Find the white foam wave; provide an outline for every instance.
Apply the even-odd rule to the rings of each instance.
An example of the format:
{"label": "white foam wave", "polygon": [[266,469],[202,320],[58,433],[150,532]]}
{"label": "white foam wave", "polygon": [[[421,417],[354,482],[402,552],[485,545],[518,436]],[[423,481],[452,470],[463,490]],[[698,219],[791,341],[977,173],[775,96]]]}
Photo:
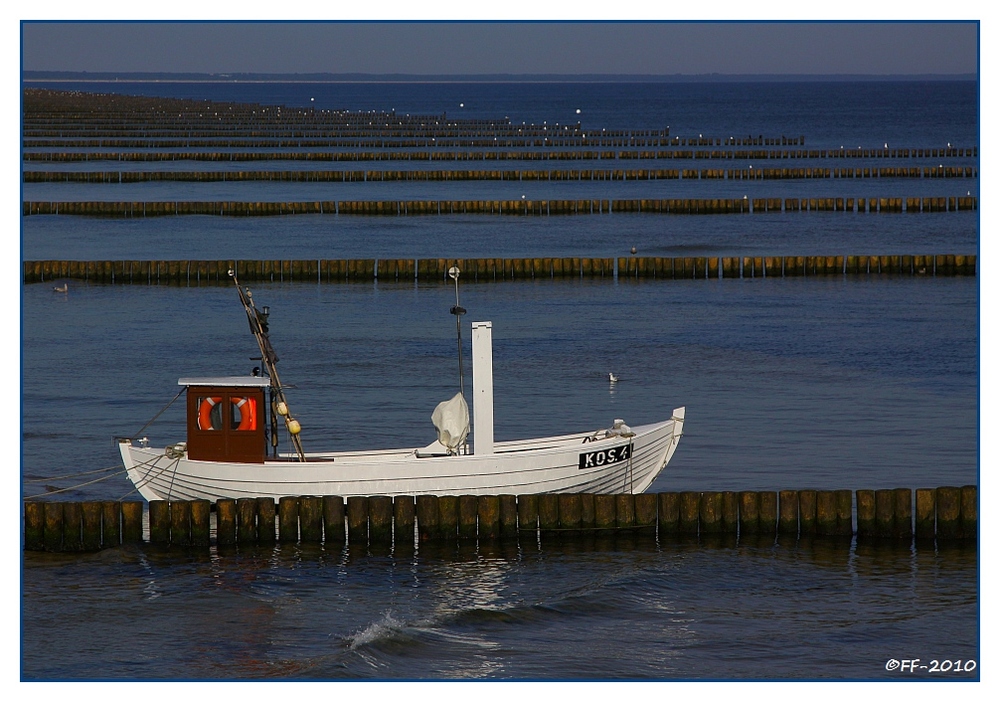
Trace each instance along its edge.
{"label": "white foam wave", "polygon": [[391,611],[387,611],[377,620],[348,637],[348,648],[353,650],[366,645],[395,636],[402,632],[406,626],[405,622],[399,620],[394,617]]}

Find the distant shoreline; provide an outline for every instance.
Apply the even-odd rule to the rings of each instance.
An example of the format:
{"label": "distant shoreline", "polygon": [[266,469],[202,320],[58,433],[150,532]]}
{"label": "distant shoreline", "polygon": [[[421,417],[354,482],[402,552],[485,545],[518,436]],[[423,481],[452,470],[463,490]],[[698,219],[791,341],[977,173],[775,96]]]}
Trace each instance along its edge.
{"label": "distant shoreline", "polygon": [[390,83],[624,83],[788,82],[937,82],[978,81],[978,74],[893,74],[879,75],[857,74],[696,74],[653,75],[633,74],[582,74],[578,75],[542,74],[426,75],[390,74],[237,74],[105,73],[43,71],[22,71],[21,82],[40,83],[194,83],[219,84],[291,83],[312,84]]}

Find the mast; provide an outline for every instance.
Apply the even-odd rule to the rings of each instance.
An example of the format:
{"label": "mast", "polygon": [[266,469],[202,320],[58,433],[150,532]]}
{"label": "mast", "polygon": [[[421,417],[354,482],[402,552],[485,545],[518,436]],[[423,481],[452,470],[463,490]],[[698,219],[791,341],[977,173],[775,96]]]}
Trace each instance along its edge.
{"label": "mast", "polygon": [[284,417],[284,421],[299,461],[305,461],[300,436],[300,423],[290,415],[276,367],[278,359],[269,339],[267,319],[268,315],[267,308],[262,311],[256,309],[249,287],[245,289],[240,286],[234,269],[229,269],[228,274],[233,280],[249,321],[250,329],[258,343],[264,367],[270,379],[270,385],[273,396],[277,398],[277,412]]}
{"label": "mast", "polygon": [[457,266],[453,266],[448,269],[448,274],[455,282],[456,304],[449,311],[456,316],[456,321],[460,386],[460,391],[464,399],[464,376],[461,331],[461,315],[465,314],[466,310],[459,305],[459,280],[460,270]]}

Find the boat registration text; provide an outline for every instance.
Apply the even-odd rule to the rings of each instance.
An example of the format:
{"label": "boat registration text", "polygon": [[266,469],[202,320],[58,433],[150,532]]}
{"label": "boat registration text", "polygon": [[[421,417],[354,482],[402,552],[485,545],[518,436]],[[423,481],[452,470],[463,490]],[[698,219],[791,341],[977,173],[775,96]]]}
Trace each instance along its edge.
{"label": "boat registration text", "polygon": [[601,450],[579,454],[579,469],[595,468],[615,463],[626,461],[631,457],[632,449],[632,444],[627,444],[622,446],[609,448]]}

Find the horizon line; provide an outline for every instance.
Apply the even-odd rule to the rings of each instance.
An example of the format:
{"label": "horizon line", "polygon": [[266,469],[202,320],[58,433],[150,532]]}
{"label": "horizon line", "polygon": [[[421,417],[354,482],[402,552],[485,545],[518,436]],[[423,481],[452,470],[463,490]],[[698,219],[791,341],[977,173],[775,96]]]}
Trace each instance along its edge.
{"label": "horizon line", "polygon": [[233,83],[290,82],[313,83],[378,82],[597,82],[631,80],[639,82],[732,81],[764,80],[783,81],[886,80],[978,80],[978,73],[885,73],[881,74],[837,73],[824,74],[806,73],[726,73],[712,72],[696,74],[592,73],[569,74],[549,73],[491,73],[457,74],[430,73],[424,74],[405,73],[323,72],[256,72],[130,71],[92,71],[22,70],[21,82],[218,82]]}

